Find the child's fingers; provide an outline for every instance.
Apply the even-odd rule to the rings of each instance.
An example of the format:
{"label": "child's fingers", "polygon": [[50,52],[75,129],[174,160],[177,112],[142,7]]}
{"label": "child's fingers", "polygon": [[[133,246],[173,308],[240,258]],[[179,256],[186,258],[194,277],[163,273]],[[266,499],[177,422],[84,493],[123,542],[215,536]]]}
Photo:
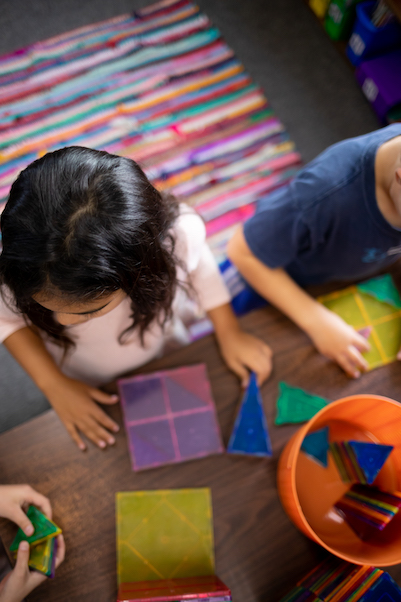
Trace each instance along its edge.
{"label": "child's fingers", "polygon": [[[110,430],[114,432],[118,432],[120,428],[118,424],[114,421],[100,408],[96,407],[94,411],[94,416],[95,420],[99,423],[105,428]],[[110,435],[111,438],[113,438],[113,444],[115,439]]]}
{"label": "child's fingers", "polygon": [[341,367],[346,373],[346,374],[352,378],[358,378],[360,375],[360,371],[356,368],[354,363],[351,360],[346,354],[342,354],[337,358],[336,358],[338,363]]}
{"label": "child's fingers", "polygon": [[27,536],[31,536],[34,532],[34,528],[31,522],[25,513],[20,506],[15,505],[9,513],[8,518],[17,524],[24,532]]}
{"label": "child's fingers", "polygon": [[353,346],[348,347],[348,355],[350,359],[359,370],[365,371],[367,370],[369,366],[367,360],[362,356],[357,348]]}
{"label": "child's fingers", "polygon": [[57,547],[55,565],[56,570],[58,567],[63,561],[65,557],[65,542],[64,538],[62,534],[60,534],[57,538]]}
{"label": "child's fingers", "polygon": [[22,541],[19,545],[17,554],[17,558],[16,563],[14,569],[14,573],[16,577],[22,579],[28,570],[29,552],[29,543],[26,541]]}
{"label": "child's fingers", "polygon": [[108,394],[100,390],[95,388],[91,388],[89,392],[90,392],[91,397],[98,402],[104,404],[113,404],[118,403],[119,399],[118,395],[113,394],[113,395]]}
{"label": "child's fingers", "polygon": [[107,445],[112,445],[116,442],[113,436],[107,431],[102,427],[98,425],[94,425],[90,430],[85,431],[85,435],[94,443],[100,448],[103,449],[107,447]]}
{"label": "child's fingers", "polygon": [[245,388],[246,387],[248,386],[249,382],[249,372],[245,367],[245,366],[238,361],[236,360],[232,360],[227,364],[232,371],[238,376],[241,381],[241,386]]}
{"label": "child's fingers", "polygon": [[81,451],[85,451],[86,450],[86,446],[84,442],[79,435],[78,431],[75,426],[71,423],[65,423],[68,432],[73,440]]}
{"label": "child's fingers", "polygon": [[29,492],[26,497],[26,501],[34,505],[40,509],[48,518],[52,519],[52,510],[50,500],[46,497],[35,490],[29,486]]}
{"label": "child's fingers", "polygon": [[366,352],[370,350],[370,345],[365,337],[363,337],[360,333],[356,332],[355,331],[355,335],[352,341],[352,344],[361,352]]}

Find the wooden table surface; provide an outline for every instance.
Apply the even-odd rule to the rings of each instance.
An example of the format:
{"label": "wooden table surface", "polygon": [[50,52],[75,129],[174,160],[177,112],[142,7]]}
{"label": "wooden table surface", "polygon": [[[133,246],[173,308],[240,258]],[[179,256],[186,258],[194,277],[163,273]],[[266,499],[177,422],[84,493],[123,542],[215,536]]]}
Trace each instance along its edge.
{"label": "wooden table surface", "polygon": [[[236,456],[225,454],[137,473],[132,473],[124,429],[118,434],[116,445],[105,452],[91,447],[87,453],[80,452],[72,442],[54,412],[50,411],[0,436],[0,471],[2,483],[28,483],[51,498],[55,520],[64,530],[68,553],[54,580],[50,580],[29,596],[30,601],[112,602],[116,599],[115,492],[167,488],[211,487],[214,517],[216,573],[232,590],[234,602],[276,602],[327,553],[301,534],[290,522],[280,504],[276,484],[277,462],[283,446],[298,426],[274,426],[275,405],[281,380],[332,400],[356,393],[375,393],[401,400],[401,364],[394,363],[365,374],[358,380],[351,380],[335,365],[326,360],[316,352],[305,334],[271,306],[252,313],[242,319],[243,327],[271,343],[274,353],[274,370],[272,376],[261,389],[274,452],[272,459]],[[206,362],[225,445],[229,438],[241,393],[238,381],[223,364],[213,337],[209,336],[143,368],[142,372]],[[0,533],[8,546],[17,529],[6,521],[0,521]],[[392,576],[401,584],[401,565],[388,569]],[[122,424],[120,407],[111,408],[110,414]]]}

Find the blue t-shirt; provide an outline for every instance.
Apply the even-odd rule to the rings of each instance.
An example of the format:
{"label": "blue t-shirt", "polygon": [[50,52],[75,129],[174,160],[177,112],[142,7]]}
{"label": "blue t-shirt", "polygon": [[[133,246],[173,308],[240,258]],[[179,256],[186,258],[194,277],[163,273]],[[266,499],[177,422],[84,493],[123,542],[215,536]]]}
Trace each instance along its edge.
{"label": "blue t-shirt", "polygon": [[283,267],[295,281],[302,285],[314,284],[342,280],[354,280],[368,277],[394,262],[401,254],[401,230],[395,228],[386,221],[378,208],[375,191],[375,160],[377,149],[385,142],[401,134],[401,124],[394,124],[377,131],[341,142],[331,146],[301,170],[290,184],[264,197],[259,201],[256,214],[244,224],[244,233],[248,246],[256,257],[271,268]]}

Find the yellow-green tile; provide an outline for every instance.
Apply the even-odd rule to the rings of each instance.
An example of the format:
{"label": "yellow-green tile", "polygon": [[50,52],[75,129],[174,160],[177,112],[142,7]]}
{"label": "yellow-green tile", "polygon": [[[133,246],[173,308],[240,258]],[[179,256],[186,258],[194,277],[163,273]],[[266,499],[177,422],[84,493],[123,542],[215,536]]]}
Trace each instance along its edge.
{"label": "yellow-green tile", "polygon": [[116,493],[117,542],[117,569],[119,583],[123,582],[185,577],[214,574],[214,547],[210,490],[206,488],[194,489],[168,490]]}

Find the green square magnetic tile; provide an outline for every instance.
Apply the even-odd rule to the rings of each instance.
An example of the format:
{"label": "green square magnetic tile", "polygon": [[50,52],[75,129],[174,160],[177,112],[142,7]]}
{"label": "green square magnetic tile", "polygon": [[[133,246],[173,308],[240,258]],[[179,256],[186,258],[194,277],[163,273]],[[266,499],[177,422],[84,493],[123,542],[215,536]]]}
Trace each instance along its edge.
{"label": "green square magnetic tile", "polygon": [[55,523],[49,519],[38,509],[34,506],[29,506],[27,513],[28,518],[31,520],[35,530],[32,536],[26,536],[22,529],[19,529],[10,547],[10,552],[16,552],[18,548],[19,544],[22,540],[28,541],[29,544],[35,543],[39,543],[50,537],[54,537],[62,532],[60,528]]}
{"label": "green square magnetic tile", "polygon": [[210,490],[206,488],[194,489],[166,490],[131,492],[121,492],[116,494],[117,544],[117,570],[119,583],[126,582],[197,576],[214,574],[214,546]]}
{"label": "green square magnetic tile", "polygon": [[344,292],[341,292],[338,297],[332,298],[331,295],[324,296],[319,298],[319,301],[323,303],[326,307],[341,317],[343,320],[349,324],[360,328],[367,324],[356,301],[354,292],[349,289],[345,289]]}

